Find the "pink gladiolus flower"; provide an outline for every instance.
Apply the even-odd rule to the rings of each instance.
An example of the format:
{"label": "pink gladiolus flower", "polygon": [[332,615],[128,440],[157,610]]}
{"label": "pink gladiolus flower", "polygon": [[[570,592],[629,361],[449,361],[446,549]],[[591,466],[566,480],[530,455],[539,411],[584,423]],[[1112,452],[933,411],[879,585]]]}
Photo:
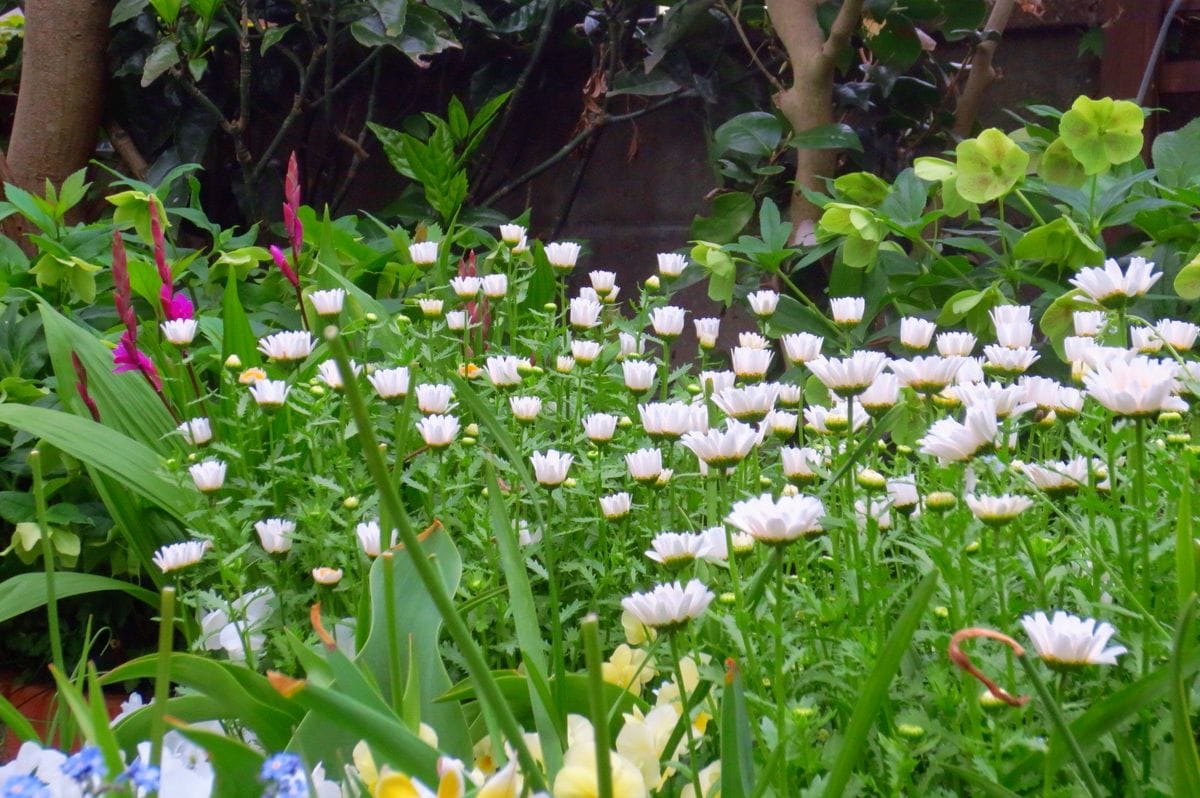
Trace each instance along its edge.
{"label": "pink gladiolus flower", "polygon": [[165,285],[160,295],[163,306],[164,313],[167,320],[193,319],[195,314],[193,304],[188,296],[181,292],[172,294]]}
{"label": "pink gladiolus flower", "polygon": [[296,273],[288,262],[282,250],[277,245],[270,245],[269,250],[277,266],[288,281],[298,290],[300,286],[299,279]]}
{"label": "pink gladiolus flower", "polygon": [[133,337],[127,331],[120,340],[114,352],[114,373],[118,374],[129,371],[139,371],[151,385],[157,393],[162,393],[162,381],[153,363],[147,355],[139,350]]}

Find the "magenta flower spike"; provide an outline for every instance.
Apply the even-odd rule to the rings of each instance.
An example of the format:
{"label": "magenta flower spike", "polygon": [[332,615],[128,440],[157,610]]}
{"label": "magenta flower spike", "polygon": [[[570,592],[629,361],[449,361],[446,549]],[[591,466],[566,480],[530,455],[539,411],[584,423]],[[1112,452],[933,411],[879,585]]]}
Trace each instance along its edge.
{"label": "magenta flower spike", "polygon": [[270,245],[269,250],[279,270],[295,289],[299,290],[300,286],[298,276],[288,261],[282,250],[276,245]]}

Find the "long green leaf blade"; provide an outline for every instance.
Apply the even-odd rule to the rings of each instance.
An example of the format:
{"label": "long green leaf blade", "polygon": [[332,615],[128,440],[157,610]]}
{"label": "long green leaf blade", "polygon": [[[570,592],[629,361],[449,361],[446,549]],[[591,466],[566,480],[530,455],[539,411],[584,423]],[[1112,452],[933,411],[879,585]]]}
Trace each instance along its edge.
{"label": "long green leaf blade", "polygon": [[[44,606],[47,602],[45,586],[45,577],[41,572],[16,575],[0,583],[0,624],[17,616]],[[58,572],[55,579],[55,591],[59,599],[98,592],[121,591],[153,607],[157,606],[157,596],[152,592],[133,584],[95,574],[64,572]]]}

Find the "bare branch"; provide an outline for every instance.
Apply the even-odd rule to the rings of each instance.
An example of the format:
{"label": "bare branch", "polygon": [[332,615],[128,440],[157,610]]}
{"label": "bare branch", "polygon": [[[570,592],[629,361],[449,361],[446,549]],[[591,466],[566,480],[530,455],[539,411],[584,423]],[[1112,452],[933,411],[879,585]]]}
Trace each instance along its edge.
{"label": "bare branch", "polygon": [[777,77],[768,70],[759,58],[756,49],[752,46],[738,17],[738,13],[729,7],[725,0],[719,0],[718,5],[729,20],[748,54],[753,64],[776,91],[783,91],[785,87]]}
{"label": "bare branch", "polygon": [[985,31],[994,32],[995,36],[984,41],[976,47],[970,61],[970,67],[966,84],[955,107],[953,132],[960,137],[966,137],[970,135],[983,102],[986,91],[999,76],[993,65],[994,54],[999,45],[999,35],[1004,32],[1015,4],[1015,0],[995,0],[985,26]]}
{"label": "bare branch", "polygon": [[831,27],[830,33],[822,48],[823,55],[831,62],[835,61],[844,49],[848,47],[852,36],[857,31],[861,21],[864,0],[844,0],[838,14]]}

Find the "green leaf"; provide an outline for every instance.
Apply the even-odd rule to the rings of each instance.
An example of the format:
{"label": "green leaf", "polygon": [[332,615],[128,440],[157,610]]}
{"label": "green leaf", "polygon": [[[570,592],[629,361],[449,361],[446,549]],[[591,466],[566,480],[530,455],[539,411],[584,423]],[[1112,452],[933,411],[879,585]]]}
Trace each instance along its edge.
{"label": "green leaf", "polygon": [[1173,286],[1177,294],[1182,298],[1186,300],[1200,299],[1200,254],[1198,254],[1177,273],[1173,282]]}
{"label": "green leaf", "polygon": [[201,18],[207,22],[211,21],[216,11],[224,0],[187,0],[188,4]]}
{"label": "green leaf", "polygon": [[833,123],[819,126],[795,133],[789,141],[790,146],[800,149],[849,149],[859,152],[863,152],[863,147],[858,135],[849,125],[842,123]]}
{"label": "green leaf", "polygon": [[1195,119],[1181,129],[1161,134],[1155,137],[1152,147],[1152,157],[1157,179],[1162,183],[1172,188],[1188,188],[1200,184],[1200,119]]}
{"label": "green leaf", "polygon": [[234,737],[173,721],[172,726],[175,731],[202,748],[211,760],[214,775],[213,794],[233,798],[260,798],[263,794],[263,784],[260,778],[260,772],[265,758],[263,753],[251,747]]}
{"label": "green leaf", "polygon": [[1061,294],[1048,305],[1039,322],[1039,327],[1050,342],[1060,358],[1065,358],[1063,343],[1066,337],[1073,334],[1073,313],[1078,310],[1094,309],[1094,304],[1084,298],[1082,292],[1076,289]]}
{"label": "green leaf", "polygon": [[274,46],[282,41],[293,27],[293,24],[285,25],[273,25],[267,28],[263,35],[260,47],[260,55],[264,54]]}
{"label": "green leaf", "polygon": [[18,405],[0,405],[0,424],[6,424],[43,439],[70,455],[96,468],[101,472],[116,479],[128,490],[151,502],[182,522],[191,508],[197,504],[197,495],[164,478],[159,472],[159,458],[152,450],[142,444],[103,425],[66,413],[38,407]]}
{"label": "green leaf", "polygon": [[1171,708],[1173,724],[1174,749],[1173,754],[1175,795],[1200,795],[1200,752],[1197,747],[1189,710],[1191,687],[1186,681],[1185,657],[1188,649],[1188,637],[1196,614],[1199,597],[1193,594],[1181,612],[1175,632],[1170,668],[1172,685]]}
{"label": "green leaf", "polygon": [[1032,229],[1025,233],[1013,248],[1014,257],[1033,260],[1043,263],[1062,265],[1074,270],[1084,266],[1103,264],[1105,257],[1104,251],[1069,218],[1064,216]]}
{"label": "green leaf", "polygon": [[141,14],[148,4],[148,0],[118,0],[113,9],[109,20],[110,27],[114,27]]}
{"label": "green leaf", "polygon": [[835,191],[842,195],[850,202],[854,204],[875,208],[887,197],[891,190],[887,182],[870,172],[855,172],[838,177],[833,184]]}
{"label": "green leaf", "polygon": [[[47,601],[45,578],[43,572],[17,574],[0,583],[0,624],[19,615],[43,607]],[[94,574],[61,571],[55,575],[55,594],[60,599],[74,596],[111,591],[122,591],[156,609],[159,602],[156,594],[137,585]]]}
{"label": "green leaf", "polygon": [[245,367],[257,365],[260,361],[257,343],[252,331],[248,317],[240,300],[236,276],[232,272],[227,278],[223,296],[222,309],[223,330],[222,335],[222,357],[225,361],[232,355],[236,355]]}
{"label": "green leaf", "polygon": [[27,718],[4,696],[0,694],[0,723],[5,727],[22,742],[32,741],[40,743],[40,738]]}
{"label": "green leaf", "polygon": [[725,688],[721,703],[720,738],[720,757],[721,765],[720,784],[722,798],[744,798],[752,793],[754,779],[753,762],[753,740],[741,671],[736,660],[730,658],[726,663]]}
{"label": "green leaf", "polygon": [[29,192],[14,185],[5,183],[5,197],[20,213],[32,222],[42,231],[48,235],[54,235],[57,230],[57,225],[52,217],[42,206],[38,199]]}
{"label": "green leaf", "polygon": [[140,84],[144,88],[149,86],[163,74],[179,63],[180,57],[174,41],[165,38],[157,44],[146,59]]}
{"label": "green leaf", "polygon": [[369,4],[376,12],[383,23],[385,35],[391,37],[399,36],[404,29],[408,6],[407,0],[368,0]]}
{"label": "green leaf", "polygon": [[182,0],[148,0],[158,14],[169,26],[175,23],[181,10]]}
{"label": "green leaf", "polygon": [[760,157],[770,156],[782,140],[784,130],[783,123],[774,114],[758,111],[737,115],[718,127],[713,134],[713,148],[718,156],[730,150],[748,155]]}
{"label": "green leaf", "polygon": [[1191,480],[1185,477],[1181,482],[1180,496],[1175,527],[1175,542],[1177,594],[1180,608],[1184,607],[1196,589],[1196,562],[1197,550],[1194,533],[1193,516],[1193,494],[1194,486]]}
{"label": "green leaf", "polygon": [[835,743],[837,750],[823,795],[827,798],[838,798],[843,795],[856,765],[861,762],[875,718],[887,696],[888,688],[896,672],[937,586],[938,577],[935,571],[928,574],[913,590],[912,597],[904,611],[896,621],[872,671],[858,694],[854,711],[842,737]]}
{"label": "green leaf", "polygon": [[782,221],[779,209],[773,200],[768,197],[763,199],[759,214],[760,235],[766,245],[772,250],[781,251],[787,248],[792,229],[791,224]]}
{"label": "green leaf", "polygon": [[691,237],[716,244],[732,243],[754,216],[755,202],[751,195],[743,192],[731,192],[719,195],[713,202],[711,215],[707,217],[695,216],[691,228]]}

